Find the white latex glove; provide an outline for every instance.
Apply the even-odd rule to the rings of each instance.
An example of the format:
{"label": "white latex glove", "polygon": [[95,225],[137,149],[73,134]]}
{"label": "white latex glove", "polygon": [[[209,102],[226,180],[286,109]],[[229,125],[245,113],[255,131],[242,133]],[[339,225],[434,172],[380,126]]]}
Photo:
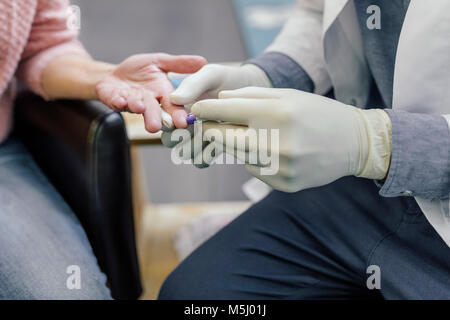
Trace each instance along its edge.
{"label": "white latex glove", "polygon": [[[389,167],[392,144],[391,139],[391,123],[388,114],[381,109],[363,110],[317,95],[290,89],[243,88],[238,90],[221,92],[218,100],[206,100],[198,102],[192,107],[192,112],[199,118],[216,121],[224,121],[245,126],[255,129],[279,129],[279,146],[271,145],[269,151],[279,153],[279,171],[273,175],[262,175],[259,165],[246,165],[247,170],[253,175],[278,190],[292,192],[327,184],[344,176],[352,175],[374,179],[383,179],[386,175]],[[220,130],[222,124],[217,123],[211,126]],[[252,147],[247,145],[246,150]]]}
{"label": "white latex glove", "polygon": [[199,100],[208,99],[213,99],[217,98],[220,91],[227,90],[232,90],[250,86],[257,87],[272,87],[271,83],[264,71],[255,65],[249,64],[241,66],[227,66],[215,64],[208,64],[197,72],[187,77],[180,85],[170,96],[171,102],[177,105],[189,106]]}
{"label": "white latex glove", "polygon": [[[208,64],[195,74],[188,76],[170,96],[172,103],[178,105],[184,105],[188,113],[193,103],[200,100],[217,98],[220,91],[227,90],[232,90],[250,86],[271,88],[272,84],[263,70],[255,65],[249,64],[241,66],[229,66],[214,64]],[[167,147],[174,148],[177,144],[172,141],[172,131],[174,128],[170,121],[170,116],[163,115],[163,124],[162,143]],[[195,165],[201,168],[209,166],[205,163]],[[210,144],[206,143],[203,147],[204,149]]]}

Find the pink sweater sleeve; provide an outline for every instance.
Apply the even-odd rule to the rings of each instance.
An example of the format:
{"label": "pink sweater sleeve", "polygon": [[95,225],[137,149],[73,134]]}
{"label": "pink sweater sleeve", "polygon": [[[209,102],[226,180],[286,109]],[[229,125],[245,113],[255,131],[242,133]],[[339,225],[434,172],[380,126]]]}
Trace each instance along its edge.
{"label": "pink sweater sleeve", "polygon": [[22,55],[22,59],[17,72],[17,76],[22,83],[44,98],[48,98],[45,94],[41,86],[41,75],[46,66],[56,57],[68,54],[77,54],[89,57],[89,55],[77,39],[78,31],[68,28],[68,20],[70,19],[69,0],[38,0],[38,6],[27,44]]}

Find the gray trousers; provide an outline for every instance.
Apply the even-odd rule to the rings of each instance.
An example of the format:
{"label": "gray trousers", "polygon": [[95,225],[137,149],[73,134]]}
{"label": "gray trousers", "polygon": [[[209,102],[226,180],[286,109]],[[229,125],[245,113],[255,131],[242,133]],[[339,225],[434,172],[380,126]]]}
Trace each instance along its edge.
{"label": "gray trousers", "polygon": [[106,285],[106,277],[100,270],[84,231],[71,210],[35,164],[33,160],[21,143],[15,139],[10,139],[0,145],[0,299],[111,299],[110,293]]}
{"label": "gray trousers", "polygon": [[190,255],[166,280],[160,292],[159,299],[387,299],[450,299],[450,249],[431,226],[412,197],[385,198],[378,194],[379,189],[371,180],[346,177],[328,185],[291,194],[275,191],[248,210]]}

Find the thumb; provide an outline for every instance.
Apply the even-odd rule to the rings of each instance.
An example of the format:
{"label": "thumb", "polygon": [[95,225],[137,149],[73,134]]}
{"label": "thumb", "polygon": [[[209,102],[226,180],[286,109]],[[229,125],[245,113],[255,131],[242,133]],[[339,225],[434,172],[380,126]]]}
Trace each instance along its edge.
{"label": "thumb", "polygon": [[201,56],[191,55],[179,55],[159,54],[157,58],[157,66],[162,70],[166,72],[170,72],[186,74],[197,72],[199,70],[205,65],[207,64],[207,60]]}
{"label": "thumb", "polygon": [[223,67],[218,65],[209,64],[196,73],[191,75],[184,79],[177,89],[171,94],[171,100],[174,104],[181,105],[185,105],[190,104],[196,102],[202,95],[208,91],[218,87],[223,79]]}

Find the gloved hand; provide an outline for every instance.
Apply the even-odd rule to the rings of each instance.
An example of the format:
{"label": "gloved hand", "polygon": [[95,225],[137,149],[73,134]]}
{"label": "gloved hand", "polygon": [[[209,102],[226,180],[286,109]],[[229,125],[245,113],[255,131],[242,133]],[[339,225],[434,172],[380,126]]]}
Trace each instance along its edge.
{"label": "gloved hand", "polygon": [[[263,70],[256,66],[251,64],[240,66],[228,66],[213,64],[208,64],[196,73],[187,77],[180,85],[170,96],[172,103],[178,105],[184,105],[189,112],[191,105],[199,100],[208,99],[213,99],[217,98],[220,91],[227,90],[231,90],[250,86],[272,88],[271,82]],[[162,137],[162,141],[164,145],[171,148],[175,147],[178,143],[173,143],[172,138],[172,131],[168,130],[164,130]],[[206,162],[201,165],[197,164],[198,167],[207,167]],[[208,146],[207,142],[204,147]]]}
{"label": "gloved hand", "polygon": [[[260,164],[247,164],[246,168],[253,175],[276,189],[287,192],[294,192],[305,189],[324,185],[348,175],[382,180],[386,175],[389,167],[392,146],[391,137],[391,123],[388,114],[381,109],[363,110],[317,95],[290,89],[243,88],[238,90],[220,92],[218,100],[203,100],[193,105],[192,112],[199,118],[207,120],[223,121],[245,126],[255,129],[279,129],[279,144],[268,143],[270,151],[279,155],[279,171],[272,175],[262,175]],[[219,129],[222,124],[216,123],[210,127]],[[244,149],[247,151],[256,146],[245,145]],[[225,138],[223,142],[226,147],[227,142]]]}
{"label": "gloved hand", "polygon": [[224,90],[232,90],[250,86],[257,87],[272,87],[271,83],[264,71],[255,65],[249,64],[241,66],[229,66],[214,64],[208,64],[195,73],[187,77],[180,85],[170,96],[172,103],[179,105],[189,106],[199,100],[208,99],[217,99],[218,93]]}

